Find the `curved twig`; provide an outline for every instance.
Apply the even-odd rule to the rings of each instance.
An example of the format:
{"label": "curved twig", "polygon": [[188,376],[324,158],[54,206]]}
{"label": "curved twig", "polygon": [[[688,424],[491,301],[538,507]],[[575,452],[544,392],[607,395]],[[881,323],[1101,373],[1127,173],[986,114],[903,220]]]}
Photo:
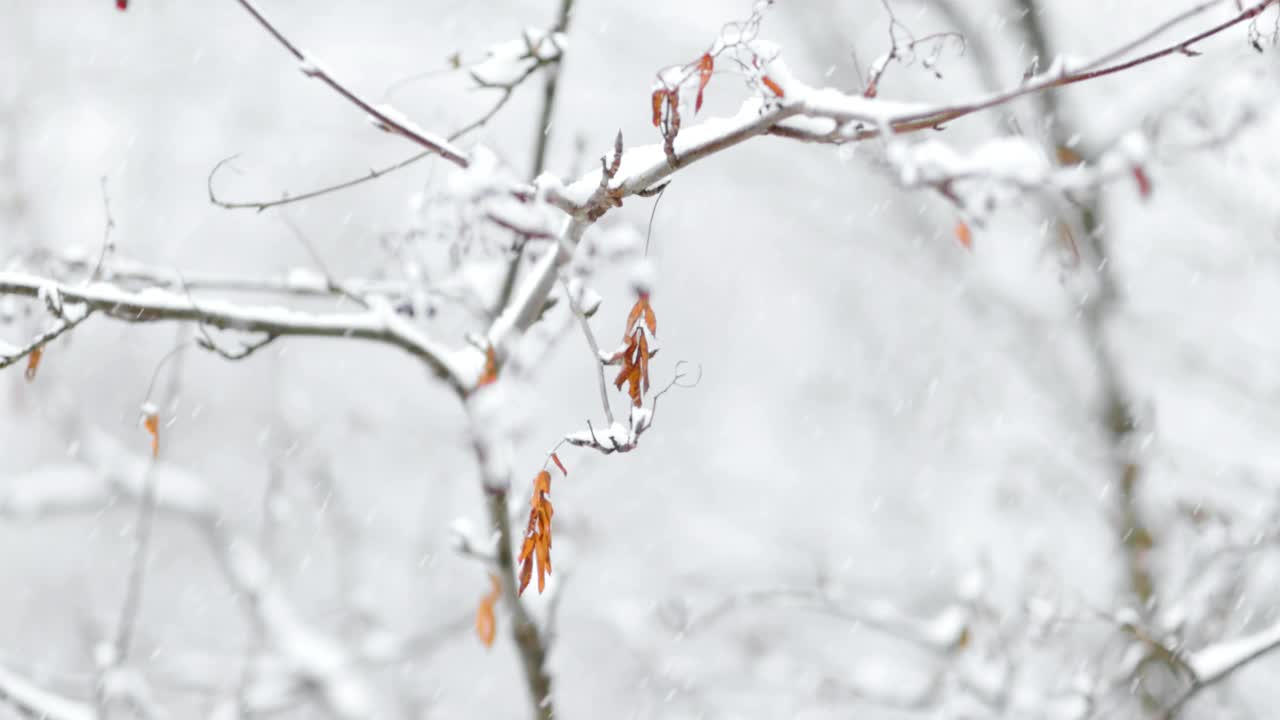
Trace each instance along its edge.
{"label": "curved twig", "polygon": [[251,14],[258,23],[273,36],[282,47],[301,63],[304,74],[319,79],[351,103],[359,108],[377,121],[381,127],[405,137],[458,166],[464,168],[469,167],[470,161],[462,150],[453,146],[447,139],[431,134],[417,127],[387,106],[376,107],[336,80],[312,58],[294,44],[268,20],[261,13],[250,0],[237,0],[242,7]]}

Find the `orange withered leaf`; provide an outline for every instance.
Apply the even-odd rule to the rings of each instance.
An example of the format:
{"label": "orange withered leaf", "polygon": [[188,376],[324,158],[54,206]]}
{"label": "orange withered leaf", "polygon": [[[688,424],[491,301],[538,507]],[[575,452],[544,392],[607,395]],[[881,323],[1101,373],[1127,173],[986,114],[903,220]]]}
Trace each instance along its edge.
{"label": "orange withered leaf", "polygon": [[495,604],[501,593],[501,583],[496,575],[490,574],[491,589],[481,600],[476,612],[475,627],[477,635],[482,643],[487,647],[491,647],[495,638],[496,630]]}
{"label": "orange withered leaf", "polygon": [[633,372],[628,377],[628,394],[632,401],[634,406],[639,407],[642,405],[641,383],[643,372],[639,366],[633,368]]}
{"label": "orange withered leaf", "polygon": [[647,301],[647,293],[640,293],[638,299],[629,312],[626,324],[627,329],[624,333],[629,334],[632,328],[640,318],[643,313],[643,308]]}
{"label": "orange withered leaf", "polygon": [[43,351],[43,347],[37,347],[32,350],[28,356],[27,364],[24,373],[24,378],[29,382],[34,381],[37,375],[39,365],[42,358]]}
{"label": "orange withered leaf", "polygon": [[714,65],[714,60],[710,54],[705,54],[699,59],[698,66],[699,82],[695,105],[695,113],[699,111],[703,103],[703,93],[712,76]]}
{"label": "orange withered leaf", "polygon": [[496,353],[491,345],[486,349],[485,364],[482,373],[477,383],[477,387],[482,387],[491,384],[497,380],[497,362]]}
{"label": "orange withered leaf", "polygon": [[521,560],[521,564],[519,590],[518,594],[522,595],[530,581],[533,567],[532,561]]}
{"label": "orange withered leaf", "polygon": [[[535,478],[534,485],[534,490],[535,496],[539,493],[550,493],[550,489],[551,477],[550,473],[544,470],[540,472]],[[536,496],[533,503],[536,507]]]}
{"label": "orange withered leaf", "polygon": [[620,390],[625,382],[628,386],[627,393],[635,406],[640,407],[643,403],[643,393],[650,389],[649,370],[648,360],[657,352],[649,349],[649,336],[656,336],[656,314],[651,306],[648,292],[639,292],[637,300],[628,314],[622,348],[610,358],[608,364],[621,364],[620,369],[614,380],[615,387]]}
{"label": "orange withered leaf", "polygon": [[[648,366],[650,357],[649,353],[647,340],[644,335],[638,333],[639,337],[638,342],[638,353],[637,351],[640,378],[642,379],[644,391],[648,392],[650,388]],[[637,398],[637,406],[639,402]]]}
{"label": "orange withered leaf", "polygon": [[144,429],[150,434],[152,441],[152,451],[153,457],[158,457],[159,441],[159,427],[158,412],[153,410],[146,413],[143,421]]}
{"label": "orange withered leaf", "polygon": [[656,335],[656,315],[650,304],[648,292],[642,292],[638,294],[638,298],[629,313],[627,320],[627,332],[630,333],[637,322],[643,317],[646,326],[651,334]]}
{"label": "orange withered leaf", "polygon": [[654,126],[658,127],[661,123],[664,105],[670,92],[664,89],[654,90],[652,97],[652,121]]}
{"label": "orange withered leaf", "polygon": [[551,458],[554,463],[565,476],[567,476],[567,470],[559,458],[557,453],[551,453]]}
{"label": "orange withered leaf", "polygon": [[[624,360],[624,364],[615,378],[615,388],[620,390],[623,384],[629,381],[632,374],[638,374],[639,370],[637,366],[631,364],[631,357],[629,353]],[[629,349],[635,345],[628,345]]]}
{"label": "orange withered leaf", "polygon": [[762,76],[761,79],[763,84],[771,90],[776,95],[781,98],[786,96],[783,89],[773,80],[767,76]]}
{"label": "orange withered leaf", "polygon": [[535,478],[530,504],[531,508],[524,540],[517,560],[520,564],[520,583],[518,593],[522,594],[530,582],[535,566],[537,570],[539,594],[545,590],[545,576],[552,573],[550,553],[552,534],[551,530],[554,511],[549,498],[551,477],[549,471],[541,470]]}
{"label": "orange withered leaf", "polygon": [[968,224],[962,220],[957,222],[955,229],[955,235],[960,244],[967,249],[971,250],[973,246],[972,232]]}

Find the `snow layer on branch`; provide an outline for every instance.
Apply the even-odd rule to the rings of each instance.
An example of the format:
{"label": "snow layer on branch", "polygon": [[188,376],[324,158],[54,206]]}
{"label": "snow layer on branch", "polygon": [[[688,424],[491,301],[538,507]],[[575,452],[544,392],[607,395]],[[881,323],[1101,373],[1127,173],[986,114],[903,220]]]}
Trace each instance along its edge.
{"label": "snow layer on branch", "polygon": [[[409,118],[401,111],[389,104],[383,103],[374,108],[385,117],[418,137],[426,140],[436,147],[443,149],[460,157],[466,157],[466,154],[456,147],[446,138],[423,128]],[[375,125],[381,126],[382,122],[376,118],[370,118]]]}
{"label": "snow layer on branch", "polygon": [[153,315],[187,319],[201,317],[211,324],[225,329],[271,332],[287,335],[360,336],[385,340],[390,335],[402,346],[430,357],[440,363],[445,372],[456,378],[466,377],[450,364],[448,350],[432,341],[415,325],[390,309],[348,313],[310,313],[279,306],[249,306],[216,299],[193,301],[190,295],[157,288],[149,288],[136,292],[125,290],[108,283],[93,283],[84,288],[62,285],[34,275],[0,272],[0,287],[37,288],[47,297],[70,297],[69,302],[87,302],[99,307],[108,307],[115,316],[126,317],[135,312],[141,320]]}
{"label": "snow layer on branch", "polygon": [[[734,116],[710,119],[682,130],[676,138],[675,148],[678,155],[683,155],[695,149],[730,135],[758,121],[764,104],[757,97],[745,101]],[[624,152],[619,170],[612,185],[617,186],[649,174],[655,170],[667,167],[666,155],[662,142],[628,147]],[[592,194],[600,185],[602,170],[597,168],[564,188],[562,196],[579,205],[585,204]],[[612,148],[604,153],[612,156]]]}
{"label": "snow layer on branch", "polygon": [[509,86],[519,81],[537,62],[557,59],[568,41],[563,33],[548,34],[543,30],[529,28],[524,30],[521,38],[490,46],[486,51],[486,58],[471,66],[470,73],[477,83],[484,85]]}
{"label": "snow layer on branch", "polygon": [[0,665],[0,701],[17,707],[25,711],[23,715],[50,720],[96,720],[97,714],[90,705],[65,698],[45,690]]}
{"label": "snow layer on branch", "polygon": [[961,155],[941,141],[929,140],[912,144],[897,142],[890,147],[890,159],[898,169],[903,185],[913,186],[960,178],[986,178],[1005,181],[1020,185],[1039,185],[1047,179],[1052,169],[1048,159],[1036,145],[1022,138],[1007,137],[991,140],[979,146],[967,155]]}
{"label": "snow layer on branch", "polygon": [[1187,663],[1194,671],[1199,682],[1207,682],[1218,678],[1232,671],[1237,667],[1270,648],[1280,645],[1280,623],[1276,623],[1261,631],[1239,638],[1211,645],[1188,655]]}

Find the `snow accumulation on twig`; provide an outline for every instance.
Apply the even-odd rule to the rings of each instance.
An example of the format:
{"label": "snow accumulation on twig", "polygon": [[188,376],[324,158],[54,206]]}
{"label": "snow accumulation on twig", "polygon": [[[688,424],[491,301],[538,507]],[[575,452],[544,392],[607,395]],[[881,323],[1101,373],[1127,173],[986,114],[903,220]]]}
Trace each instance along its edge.
{"label": "snow accumulation on twig", "polygon": [[1252,634],[1213,644],[1185,655],[1185,663],[1195,675],[1192,684],[1165,713],[1166,717],[1173,717],[1193,698],[1203,690],[1223,681],[1248,664],[1280,648],[1280,621]]}

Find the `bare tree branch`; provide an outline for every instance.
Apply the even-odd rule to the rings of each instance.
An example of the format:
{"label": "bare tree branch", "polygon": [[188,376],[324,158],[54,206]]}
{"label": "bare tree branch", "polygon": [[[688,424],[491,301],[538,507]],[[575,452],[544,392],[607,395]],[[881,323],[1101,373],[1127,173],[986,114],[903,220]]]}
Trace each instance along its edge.
{"label": "bare tree branch", "polygon": [[512,635],[518,651],[536,718],[540,720],[552,720],[555,716],[552,698],[552,681],[547,665],[547,648],[543,633],[523,605],[518,592],[518,580],[514,557],[513,542],[507,492],[489,490],[487,496],[489,518],[498,535],[497,560],[503,587],[503,597],[512,614]]}
{"label": "bare tree branch", "polygon": [[[532,165],[531,177],[536,177],[545,170],[546,151],[549,145],[552,120],[563,60],[563,50],[561,50],[561,56],[545,76],[544,90],[538,123],[535,127],[535,147]],[[574,0],[561,0],[556,22],[552,29],[552,35],[567,32],[572,18]]]}
{"label": "bare tree branch", "polygon": [[270,22],[266,19],[250,0],[237,0],[243,8],[251,14],[257,22],[273,36],[279,44],[300,63],[304,74],[319,79],[347,100],[365,112],[387,130],[401,135],[460,167],[466,168],[470,162],[462,150],[455,147],[446,139],[427,132],[413,125],[410,121],[388,106],[376,107],[336,80],[312,58],[295,45]]}

